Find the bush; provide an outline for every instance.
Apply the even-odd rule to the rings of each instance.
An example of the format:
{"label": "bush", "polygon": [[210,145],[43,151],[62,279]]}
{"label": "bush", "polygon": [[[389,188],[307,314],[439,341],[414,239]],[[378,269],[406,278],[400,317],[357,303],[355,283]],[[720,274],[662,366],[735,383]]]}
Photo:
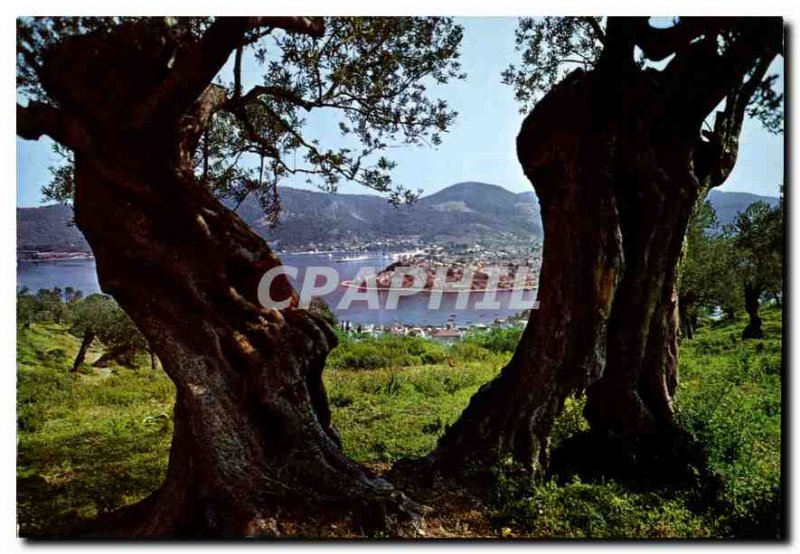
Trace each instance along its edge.
{"label": "bush", "polygon": [[513,353],[520,340],[523,331],[523,327],[512,327],[510,328],[492,328],[487,330],[470,332],[464,339],[466,343],[475,345],[490,351],[498,353]]}
{"label": "bush", "polygon": [[341,335],[339,345],[330,353],[326,367],[340,369],[352,369],[363,370],[396,367],[407,367],[438,364],[444,362],[448,357],[448,351],[446,346],[421,337],[408,337],[389,335],[383,335],[376,338],[368,336],[353,337],[346,335]]}

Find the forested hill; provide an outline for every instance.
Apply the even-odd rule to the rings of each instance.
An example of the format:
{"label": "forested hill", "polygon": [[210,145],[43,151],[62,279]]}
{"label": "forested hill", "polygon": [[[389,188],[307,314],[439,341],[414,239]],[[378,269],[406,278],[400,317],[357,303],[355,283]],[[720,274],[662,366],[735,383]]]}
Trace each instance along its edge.
{"label": "forested hill", "polygon": [[725,192],[717,190],[712,190],[709,194],[708,199],[714,208],[720,225],[725,225],[733,222],[736,215],[747,208],[751,204],[758,201],[762,201],[767,203],[771,206],[776,206],[779,202],[779,198],[768,196],[762,196],[744,192]]}
{"label": "forested hill", "polygon": [[[282,212],[280,226],[270,229],[257,202],[248,198],[236,212],[278,249],[328,241],[396,239],[417,237],[427,241],[468,241],[480,236],[508,233],[522,237],[541,236],[541,223],[537,200],[532,191],[516,194],[496,185],[474,182],[457,183],[420,199],[415,205],[394,207],[383,198],[374,195],[334,194],[283,187],[281,191]],[[17,208],[17,229],[18,251],[61,252],[87,252],[89,248],[78,229],[72,224],[72,208],[61,204],[35,208]],[[779,199],[748,194],[712,191],[710,199],[722,224],[729,223],[737,213],[756,200],[763,200],[773,205]]]}
{"label": "forested hill", "polygon": [[33,208],[17,208],[17,243],[18,257],[28,251],[51,252],[88,252],[89,248],[82,234],[74,224],[72,207],[68,205],[55,204],[46,206]]}
{"label": "forested hill", "polygon": [[398,239],[417,237],[425,241],[467,241],[490,234],[509,233],[522,237],[541,236],[541,229],[538,206],[532,196],[516,194],[498,186],[481,183],[459,183],[431,195],[422,197],[414,205],[392,206],[384,198],[373,195],[330,194],[283,187],[281,194],[282,211],[280,225],[271,230],[263,220],[259,206],[253,201],[240,206],[238,213],[272,243],[280,247],[289,247],[322,241]]}

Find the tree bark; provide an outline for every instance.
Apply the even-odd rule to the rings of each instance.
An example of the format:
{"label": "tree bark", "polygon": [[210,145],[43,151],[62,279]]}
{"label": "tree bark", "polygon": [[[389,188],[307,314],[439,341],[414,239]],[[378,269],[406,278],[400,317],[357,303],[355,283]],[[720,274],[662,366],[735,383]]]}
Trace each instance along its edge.
{"label": "tree bark", "polygon": [[[264,271],[281,263],[263,242],[195,180],[190,167],[178,167],[155,156],[120,152],[119,162],[126,165],[127,184],[110,181],[95,171],[93,161],[76,156],[75,220],[94,251],[101,288],[116,299],[146,337],[177,387],[173,441],[166,481],[155,494],[110,523],[113,533],[128,536],[246,536],[269,532],[268,519],[279,507],[310,504],[344,513],[353,511],[377,523],[398,513],[413,514],[415,506],[383,480],[370,478],[363,468],[343,456],[333,429],[321,375],[327,352],[337,343],[332,329],[320,318],[291,306],[284,310],[266,309],[257,303],[257,285]],[[278,279],[272,289],[276,299],[289,298],[296,303],[296,295],[286,279]],[[125,191],[136,182],[136,194]]]}
{"label": "tree bark", "polygon": [[697,308],[694,303],[694,294],[680,294],[678,300],[680,332],[680,337],[683,339],[692,340],[694,337],[694,333],[697,326]]}
{"label": "tree bark", "polygon": [[[511,361],[497,377],[480,389],[456,423],[449,428],[429,457],[409,463],[441,474],[456,475],[472,464],[491,465],[509,454],[529,468],[541,468],[547,465],[547,440],[554,420],[568,394],[581,390],[603,372],[607,320],[624,263],[618,213],[610,177],[612,158],[609,142],[614,133],[614,120],[603,118],[591,77],[578,71],[554,88],[527,117],[517,139],[518,156],[527,176],[532,182],[540,202],[544,232],[543,257],[538,296],[539,308],[531,311],[529,322]],[[572,116],[562,117],[567,109]]]}
{"label": "tree bark", "polygon": [[114,347],[103,353],[98,359],[93,362],[92,366],[96,368],[103,368],[108,366],[113,360],[123,365],[129,365],[132,361],[133,350],[129,346],[125,345]]}
{"label": "tree bark", "polygon": [[[621,212],[626,264],[624,276],[617,293],[609,323],[607,361],[606,371],[600,380],[588,389],[585,414],[593,429],[632,435],[664,431],[670,428],[673,414],[672,399],[677,386],[677,372],[679,324],[677,295],[675,289],[676,273],[686,227],[697,197],[697,183],[691,178],[685,166],[675,168],[653,165],[652,176],[639,181],[636,194]],[[646,150],[645,143],[640,143],[639,148]],[[660,172],[661,179],[651,178]]]}
{"label": "tree bark", "polygon": [[750,282],[744,283],[744,301],[745,309],[748,314],[749,320],[747,325],[742,332],[742,340],[755,339],[762,339],[764,336],[762,325],[762,321],[759,314],[760,304],[761,288]]}
{"label": "tree bark", "polygon": [[84,362],[86,353],[94,340],[96,334],[90,331],[85,331],[80,347],[75,359],[73,366],[71,370],[73,373],[78,371],[78,370],[83,363]]}
{"label": "tree bark", "polygon": [[[174,112],[180,102],[161,101],[164,94],[186,98],[211,68],[225,62],[209,38],[201,46],[215,49],[214,60],[181,57],[170,70],[166,65],[174,47],[135,22],[121,25],[119,32],[68,38],[43,56],[42,83],[60,108],[23,109],[22,135],[31,138],[45,132],[75,149],[75,221],[93,250],[101,290],[113,296],[142,332],[177,389],[173,420],[174,432],[165,482],[151,496],[100,521],[96,535],[124,537],[236,537],[275,534],[273,518],[281,509],[303,508],[303,514],[338,517],[354,514],[363,528],[390,526],[400,534],[414,529],[422,508],[343,454],[332,422],[322,376],[326,355],[337,343],[333,330],[322,318],[296,307],[298,298],[285,276],[273,280],[272,298],[290,300],[287,309],[264,308],[258,301],[257,286],[266,271],[281,264],[276,254],[234,214],[224,207],[194,175],[192,154],[214,108],[226,99],[210,84],[188,111]],[[220,18],[214,25],[229,43],[243,32],[236,18]]]}

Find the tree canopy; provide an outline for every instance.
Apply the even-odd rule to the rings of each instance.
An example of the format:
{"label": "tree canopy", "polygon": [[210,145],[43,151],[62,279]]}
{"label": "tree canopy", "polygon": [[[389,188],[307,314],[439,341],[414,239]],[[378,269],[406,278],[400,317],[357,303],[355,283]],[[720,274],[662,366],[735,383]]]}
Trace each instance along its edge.
{"label": "tree canopy", "polygon": [[728,227],[728,232],[732,234],[737,272],[742,280],[754,288],[759,295],[766,292],[778,296],[782,291],[783,245],[783,201],[774,207],[764,202],[760,201],[752,204],[743,212],[739,214],[732,225]]}
{"label": "tree canopy", "polygon": [[[417,192],[392,180],[391,171],[396,164],[381,152],[391,145],[438,144],[457,116],[445,101],[430,95],[430,87],[465,77],[457,57],[463,30],[451,18],[433,17],[367,18],[345,17],[341,18],[250,18],[241,40],[233,44],[231,60],[222,52],[222,63],[208,64],[216,77],[210,96],[212,115],[202,133],[193,159],[197,175],[218,193],[239,203],[245,195],[253,194],[273,216],[279,210],[278,184],[290,175],[300,175],[328,191],[335,191],[342,180],[355,182],[387,195],[393,203],[415,200]],[[17,47],[18,91],[37,109],[62,107],[67,98],[54,98],[42,69],[52,46],[74,35],[118,36],[144,48],[152,38],[165,43],[162,71],[170,71],[170,77],[194,70],[204,46],[234,25],[230,18],[22,18],[18,20]],[[68,164],[54,169],[54,179],[44,192],[50,198],[67,202],[73,193]],[[324,145],[312,134],[307,123],[313,117],[324,117],[324,123],[338,127],[342,144]],[[141,99],[139,113],[130,114],[132,119],[142,118],[145,112],[174,93],[174,108],[179,109],[177,87],[167,78],[154,98]],[[263,80],[245,91],[244,68],[249,65],[257,66]]]}
{"label": "tree canopy", "polygon": [[147,342],[131,320],[110,296],[99,294],[92,294],[74,304],[70,310],[70,333],[77,337],[81,338],[90,333],[100,339],[107,351],[114,351],[127,354],[147,350]]}
{"label": "tree canopy", "polygon": [[680,277],[679,290],[681,303],[687,310],[692,312],[698,308],[713,311],[719,306],[728,317],[733,317],[741,301],[741,285],[736,269],[732,238],[720,228],[713,208],[709,202],[705,200],[698,208],[692,218],[687,230],[685,254],[680,267]]}
{"label": "tree canopy", "polygon": [[[502,76],[504,84],[513,87],[521,112],[526,113],[559,81],[569,72],[578,68],[589,70],[598,64],[607,40],[606,17],[544,17],[540,18],[521,18],[516,34],[516,50],[521,54],[517,64],[510,64]],[[692,55],[700,62],[701,55],[716,58],[720,68],[730,64],[742,54],[742,48],[764,22],[744,22],[731,19],[728,23],[708,22],[710,18],[691,17],[687,18],[674,18],[669,27],[658,21],[658,29],[649,18],[637,18],[643,20],[637,33],[648,38],[639,42],[634,61],[638,67],[665,72],[674,72],[676,81],[681,77],[680,72],[688,68],[682,63]],[[773,56],[762,56],[741,78],[730,82],[724,94],[725,106],[719,114],[730,112],[740,124],[745,113],[761,122],[765,129],[773,133],[783,132],[783,92],[776,88],[778,74],[768,74]],[[708,116],[719,106],[709,105],[704,116]],[[677,51],[674,47],[681,41],[687,43]]]}

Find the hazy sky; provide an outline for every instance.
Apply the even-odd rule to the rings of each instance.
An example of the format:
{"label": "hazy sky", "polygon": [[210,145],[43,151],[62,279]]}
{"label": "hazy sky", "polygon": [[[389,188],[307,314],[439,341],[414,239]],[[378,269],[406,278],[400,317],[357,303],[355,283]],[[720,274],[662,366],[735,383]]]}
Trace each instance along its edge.
{"label": "hazy sky", "polygon": [[[465,29],[460,58],[469,77],[435,89],[436,94],[446,99],[460,114],[449,132],[443,136],[443,144],[436,148],[422,147],[391,148],[386,155],[399,163],[393,174],[395,181],[413,189],[421,188],[427,194],[461,181],[478,181],[496,184],[517,192],[529,191],[532,187],[524,176],[516,159],[515,138],[523,117],[519,112],[511,88],[500,84],[500,73],[514,58],[514,33],[516,18],[483,17],[479,18],[458,18]],[[783,135],[769,135],[756,121],[747,120],[741,137],[739,157],[735,169],[721,190],[753,192],[757,194],[777,196],[783,178],[784,160]],[[49,139],[34,142],[18,140],[18,206],[36,206],[42,203],[40,188],[51,178],[47,167],[55,162]],[[308,131],[324,143],[337,140],[339,130],[322,116],[310,121]],[[367,188],[343,182],[338,191],[346,193],[370,193]],[[246,85],[259,80],[256,68],[247,68]],[[779,86],[783,86],[783,58],[779,58],[773,66],[781,75]],[[302,178],[284,181],[287,185],[308,188]]]}

